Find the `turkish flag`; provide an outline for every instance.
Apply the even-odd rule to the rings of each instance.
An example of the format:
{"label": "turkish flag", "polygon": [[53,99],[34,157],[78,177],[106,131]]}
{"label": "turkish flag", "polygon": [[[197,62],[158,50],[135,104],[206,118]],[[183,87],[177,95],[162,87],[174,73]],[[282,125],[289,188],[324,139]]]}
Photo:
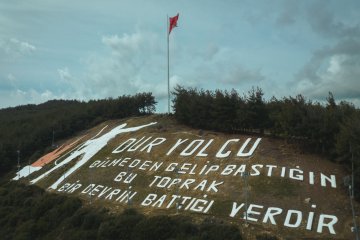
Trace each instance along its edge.
{"label": "turkish flag", "polygon": [[179,12],[176,16],[172,17],[169,18],[170,25],[169,26],[169,34],[170,34],[172,29],[175,27],[177,27],[177,23],[179,15]]}

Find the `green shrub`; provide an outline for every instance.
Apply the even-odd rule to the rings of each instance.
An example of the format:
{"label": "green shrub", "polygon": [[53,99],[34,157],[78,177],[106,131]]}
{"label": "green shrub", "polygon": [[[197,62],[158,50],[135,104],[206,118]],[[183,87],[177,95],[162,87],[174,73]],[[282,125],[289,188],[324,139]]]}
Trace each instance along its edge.
{"label": "green shrub", "polygon": [[133,238],[139,240],[163,240],[171,238],[174,238],[176,235],[176,228],[175,221],[171,218],[167,216],[153,216],[155,217],[150,217],[142,220],[135,228]]}
{"label": "green shrub", "polygon": [[256,236],[256,240],[277,240],[279,239],[275,236],[273,236],[268,234],[264,234],[262,235],[258,235]]}
{"label": "green shrub", "polygon": [[99,228],[98,235],[98,239],[106,239],[110,240],[111,239],[124,240],[131,239],[132,233],[136,225],[144,219],[144,216],[138,213],[133,209],[126,209],[121,215],[111,216],[107,220],[102,222]]}
{"label": "green shrub", "polygon": [[232,225],[221,224],[215,223],[205,223],[200,226],[200,239],[205,240],[220,240],[224,239],[231,240],[241,240],[242,238],[238,228],[236,226]]}

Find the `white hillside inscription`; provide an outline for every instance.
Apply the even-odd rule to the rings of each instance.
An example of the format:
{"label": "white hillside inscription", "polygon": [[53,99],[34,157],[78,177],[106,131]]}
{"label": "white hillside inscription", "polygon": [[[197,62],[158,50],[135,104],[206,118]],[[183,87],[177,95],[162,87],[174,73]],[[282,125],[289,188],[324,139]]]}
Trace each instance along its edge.
{"label": "white hillside inscription", "polygon": [[[326,190],[338,189],[337,175],[315,171],[306,171],[298,165],[292,166],[273,164],[257,163],[252,158],[261,144],[262,138],[234,138],[226,139],[219,143],[219,139],[211,138],[177,138],[175,133],[173,138],[156,135],[142,135],[134,137],[127,134],[137,132],[157,124],[153,122],[148,124],[132,127],[122,124],[103,134],[104,128],[92,138],[77,146],[63,158],[59,157],[54,163],[49,163],[47,170],[42,172],[41,167],[36,170],[41,173],[29,182],[35,183],[46,178],[56,171],[58,175],[62,167],[69,165],[68,170],[64,171],[49,188],[66,194],[78,194],[96,200],[106,201],[116,204],[132,204],[139,207],[157,209],[168,209],[206,214],[212,214],[220,198],[227,198],[228,206],[224,211],[227,217],[244,221],[245,214],[248,222],[255,222],[270,225],[281,225],[287,228],[310,231],[321,234],[335,234],[339,220],[337,216],[318,210],[315,204],[309,205],[307,211],[296,209],[296,202],[290,210],[275,206],[266,206],[253,200],[247,204],[234,199],[228,189],[234,186],[235,181],[242,183],[242,175],[247,172],[252,179],[261,178],[270,181],[274,179],[284,179],[290,183],[301,184]],[[94,156],[106,146],[112,139],[124,136],[121,142],[112,148],[110,154],[103,159],[95,159]],[[103,172],[107,169],[111,170],[108,175],[96,181],[91,180],[90,175],[96,176],[99,171]],[[84,177],[75,174],[78,170],[86,165],[88,176]],[[31,171],[24,175],[25,169],[18,173],[14,180],[33,175]]]}

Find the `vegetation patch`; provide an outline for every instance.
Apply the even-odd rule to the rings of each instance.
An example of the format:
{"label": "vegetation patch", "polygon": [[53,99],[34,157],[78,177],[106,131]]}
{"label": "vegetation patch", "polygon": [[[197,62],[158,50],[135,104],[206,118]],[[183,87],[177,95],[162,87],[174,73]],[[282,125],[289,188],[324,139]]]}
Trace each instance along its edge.
{"label": "vegetation patch", "polygon": [[206,239],[221,240],[226,239],[241,240],[242,238],[239,229],[235,226],[223,223],[213,222],[203,222],[196,225],[190,217],[177,215],[172,217],[164,215],[146,217],[133,209],[126,209],[121,213],[111,214],[107,209],[96,207],[87,207],[77,198],[61,195],[49,193],[36,186],[27,186],[17,183],[9,183],[4,185],[0,186],[0,229],[1,239],[65,239],[69,240],[82,239],[105,240],[103,239],[132,240],[199,239]]}
{"label": "vegetation patch", "polygon": [[264,177],[259,177],[255,176],[255,177],[250,178],[250,183],[253,192],[254,190],[256,194],[271,195],[269,196],[284,198],[282,197],[287,197],[296,196],[298,193],[298,189],[300,189],[300,185],[297,183],[288,179],[279,177],[270,177],[272,178]]}

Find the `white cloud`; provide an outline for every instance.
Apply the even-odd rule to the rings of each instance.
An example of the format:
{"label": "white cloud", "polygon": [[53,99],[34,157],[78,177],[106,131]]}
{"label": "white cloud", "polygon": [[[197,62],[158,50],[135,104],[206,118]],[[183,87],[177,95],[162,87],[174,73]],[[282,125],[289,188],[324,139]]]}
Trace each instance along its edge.
{"label": "white cloud", "polygon": [[[89,99],[111,97],[115,97],[126,94],[134,94],[138,92],[152,92],[159,104],[158,109],[165,111],[165,104],[167,97],[167,82],[166,47],[164,39],[160,40],[159,36],[152,32],[137,29],[134,33],[130,34],[102,36],[101,41],[107,50],[101,54],[99,52],[88,57],[84,62],[84,66],[85,70],[83,74],[76,76],[71,73],[71,69],[67,67],[57,69],[60,79],[64,80],[64,83],[71,87],[71,93],[66,94],[81,99]],[[180,71],[174,70],[170,77],[170,86],[171,92],[178,83],[184,86],[194,86],[194,79],[185,79],[177,73]],[[217,50],[214,46],[210,51],[209,55],[215,55]],[[192,58],[192,62],[197,61]],[[177,66],[172,66],[176,69]],[[190,64],[188,62],[184,65]],[[203,59],[202,61],[208,61]]]}
{"label": "white cloud", "polygon": [[[167,71],[166,58],[166,42],[153,32],[141,30],[137,29],[134,33],[130,34],[102,36],[101,40],[107,51],[101,53],[93,54],[84,61],[85,72],[79,76],[75,76],[70,73],[72,71],[68,67],[57,69],[58,73],[61,79],[65,81],[72,89],[71,95],[80,99],[88,99],[110,97],[115,97],[125,94],[133,94],[139,92],[152,92],[160,104],[159,108],[162,112],[162,107],[167,97],[167,80],[166,75]],[[250,69],[240,64],[236,54],[231,53],[231,49],[221,47],[215,44],[210,44],[206,47],[195,52],[189,48],[183,47],[179,47],[174,43],[171,49],[172,55],[170,81],[171,92],[177,84],[187,87],[198,87],[213,88],[214,84],[225,84],[229,87],[238,86],[244,83],[249,83],[256,85],[265,78],[260,69]]]}
{"label": "white cloud", "polygon": [[[302,68],[296,76],[295,87],[317,97],[325,95],[331,84],[342,92],[356,95],[356,78],[357,74],[359,45],[352,43],[360,37],[359,10],[359,1],[351,1],[347,4],[334,1],[301,2],[296,0],[264,1],[229,1],[225,4],[219,0],[212,3],[186,1],[181,3],[174,2],[166,4],[141,1],[106,1],[105,3],[96,1],[45,1],[30,1],[4,1],[0,3],[2,11],[0,18],[0,70],[2,74],[0,91],[19,88],[28,95],[31,88],[35,88],[39,97],[48,90],[56,95],[64,95],[68,98],[87,99],[111,97],[143,91],[152,91],[159,101],[166,98],[167,91],[166,56],[166,30],[165,13],[174,14],[180,12],[179,28],[171,35],[171,54],[170,69],[171,85],[177,82],[184,86],[190,86],[208,89],[214,88],[248,90],[253,85],[263,87],[265,93],[280,95],[297,93],[296,91],[289,93],[289,88],[285,87],[297,69]],[[333,46],[336,41],[349,40],[340,47]],[[16,84],[12,85],[8,73],[15,75]],[[312,55],[311,51],[322,48],[325,44],[332,46],[317,51]],[[85,3],[87,11],[82,11]]]}
{"label": "white cloud", "polygon": [[16,39],[17,38],[14,38],[10,39],[10,40],[22,54],[27,54],[31,53],[36,50],[36,47],[32,45],[27,42],[22,42]]}
{"label": "white cloud", "polygon": [[88,99],[110,97],[115,97],[125,94],[132,94],[143,91],[151,91],[162,96],[163,88],[165,90],[167,86],[160,84],[161,77],[165,77],[165,70],[164,66],[159,66],[159,61],[162,57],[161,47],[156,34],[149,32],[138,30],[132,34],[124,34],[120,38],[118,35],[102,36],[102,42],[109,52],[93,54],[84,61],[84,73],[78,76],[72,75],[68,67],[62,68],[57,70],[61,79],[66,81],[72,88],[72,95],[81,99]]}
{"label": "white cloud", "polygon": [[36,47],[28,42],[20,41],[19,40],[15,38],[10,38],[12,39],[0,39],[0,56],[6,59],[7,60],[11,60],[28,55],[32,54],[35,50],[36,52]]}
{"label": "white cloud", "polygon": [[15,81],[16,78],[15,77],[12,73],[10,73],[7,75],[7,79],[11,82]]}
{"label": "white cloud", "polygon": [[37,104],[53,99],[62,99],[65,97],[63,96],[59,96],[55,95],[52,91],[48,90],[40,91],[33,89],[24,90],[22,89],[14,89],[12,90],[7,91],[3,90],[0,90],[0,97],[1,107],[6,107],[26,104]]}
{"label": "white cloud", "polygon": [[57,71],[60,77],[60,79],[65,81],[69,81],[73,80],[73,78],[70,73],[67,67],[66,67],[62,69],[58,69]]}
{"label": "white cloud", "polygon": [[142,41],[144,41],[144,37],[140,32],[136,32],[136,33],[129,35],[124,33],[122,37],[118,37],[117,35],[107,36],[103,36],[102,38],[102,42],[106,45],[110,47],[116,52],[120,52],[125,50],[131,52],[139,50],[140,46],[142,45]]}

